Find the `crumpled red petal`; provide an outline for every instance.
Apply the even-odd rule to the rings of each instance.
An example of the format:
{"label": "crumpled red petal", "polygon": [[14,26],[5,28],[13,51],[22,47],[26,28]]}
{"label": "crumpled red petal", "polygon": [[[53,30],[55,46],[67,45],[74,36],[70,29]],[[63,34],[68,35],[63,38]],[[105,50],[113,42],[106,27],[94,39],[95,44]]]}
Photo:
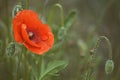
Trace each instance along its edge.
{"label": "crumpled red petal", "polygon": [[[37,54],[43,54],[49,50],[51,47],[52,49],[52,47],[54,43],[54,36],[50,29],[50,28],[47,24],[43,24],[39,19],[38,15],[34,12],[31,10],[23,10],[19,12],[18,12],[16,16],[14,17],[13,22],[13,26],[14,36],[15,40],[19,43],[22,43],[27,48],[31,51]],[[29,38],[29,32],[32,32],[34,34],[32,39]]]}

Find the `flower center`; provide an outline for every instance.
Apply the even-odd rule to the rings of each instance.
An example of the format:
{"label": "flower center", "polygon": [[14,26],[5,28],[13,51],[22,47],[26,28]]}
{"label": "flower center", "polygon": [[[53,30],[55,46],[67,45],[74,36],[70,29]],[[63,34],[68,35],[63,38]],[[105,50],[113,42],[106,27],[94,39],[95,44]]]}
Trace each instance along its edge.
{"label": "flower center", "polygon": [[29,37],[30,41],[34,36],[33,32],[28,32]]}

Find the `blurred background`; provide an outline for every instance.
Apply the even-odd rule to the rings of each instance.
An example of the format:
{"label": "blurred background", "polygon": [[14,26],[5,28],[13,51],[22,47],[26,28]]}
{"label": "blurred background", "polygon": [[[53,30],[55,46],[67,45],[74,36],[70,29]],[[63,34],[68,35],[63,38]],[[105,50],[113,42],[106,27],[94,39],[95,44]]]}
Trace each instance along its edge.
{"label": "blurred background", "polygon": [[[76,20],[75,20],[73,25],[72,25],[67,33],[67,37],[64,43],[61,47],[60,51],[57,53],[55,54],[63,53],[62,59],[65,59],[69,61],[69,64],[67,68],[60,73],[60,77],[55,80],[86,80],[82,78],[82,76],[87,68],[85,67],[87,64],[86,59],[84,58],[89,52],[94,45],[96,40],[98,36],[105,36],[109,38],[111,42],[113,51],[113,60],[115,64],[115,68],[111,75],[108,77],[110,77],[109,80],[120,80],[120,75],[119,77],[120,71],[120,63],[119,65],[120,59],[120,42],[119,44],[120,38],[120,4],[119,6],[120,0],[30,0],[30,9],[40,13],[40,15],[47,15],[49,14],[45,12],[51,11],[50,10],[55,3],[59,3],[63,6],[65,18],[71,10],[74,9],[77,11],[77,15]],[[12,18],[12,11],[13,7],[17,4],[17,0],[0,0],[0,39],[5,40],[7,36],[4,35],[7,33],[4,33],[4,26],[7,26],[8,29],[11,25],[7,24],[11,22]],[[106,75],[104,69],[105,62],[108,58],[108,48],[106,42],[103,40],[100,45],[97,52],[97,57],[101,56],[102,58],[99,65],[97,67],[96,72],[94,76],[96,76],[96,80],[104,80],[106,79]],[[9,74],[7,74],[7,69],[9,69],[9,65],[6,66],[8,66],[5,70],[0,66],[0,75],[8,76],[8,78],[10,78]],[[55,14],[56,18],[54,18],[52,22],[55,23],[60,21],[58,16],[60,15],[59,12],[55,12],[58,14]],[[3,78],[0,78],[0,80],[3,80]],[[3,72],[2,74],[3,71],[4,70],[4,74]],[[9,79],[5,79],[8,80],[10,80]]]}

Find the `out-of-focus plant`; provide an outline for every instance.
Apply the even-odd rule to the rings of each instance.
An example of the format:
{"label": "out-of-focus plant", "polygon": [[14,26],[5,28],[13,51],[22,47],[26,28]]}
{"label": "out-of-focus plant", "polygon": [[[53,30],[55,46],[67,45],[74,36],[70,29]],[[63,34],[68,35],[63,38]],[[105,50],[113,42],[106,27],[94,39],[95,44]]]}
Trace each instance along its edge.
{"label": "out-of-focus plant", "polygon": [[[52,23],[51,23],[53,16],[51,15],[55,15],[55,13],[51,13],[51,11],[49,16],[48,14],[48,20],[46,21],[44,21],[50,25],[52,30],[54,33],[55,42],[53,48],[49,51],[45,53],[47,54],[39,55],[33,54],[22,45],[15,42],[13,37],[13,33],[12,36],[11,33],[7,33],[8,34],[9,34],[6,40],[0,40],[0,53],[2,53],[2,62],[9,63],[6,65],[9,65],[10,73],[9,73],[11,77],[9,80],[21,80],[19,79],[28,80],[52,80],[52,76],[59,76],[59,72],[63,70],[67,67],[68,63],[68,61],[54,58],[55,56],[50,57],[51,54],[55,55],[59,54],[57,50],[61,47],[63,43],[65,38],[66,38],[67,32],[69,28],[73,23],[75,19],[76,15],[76,11],[73,11],[69,13],[67,18],[64,18],[63,7],[58,3],[54,5],[53,4],[52,12],[56,10],[55,9],[54,7],[58,7],[60,14],[57,15],[60,15],[61,21],[60,26],[59,24],[55,24],[59,26],[58,27],[55,31],[53,26],[52,28]],[[18,5],[17,5],[13,8],[12,15],[13,18],[17,16],[15,15],[19,15],[19,12],[25,9],[25,10],[29,9],[29,0],[20,0],[19,2],[18,0]],[[2,28],[2,27],[9,31],[10,32],[12,31],[13,32],[13,29],[11,28],[6,29],[5,27],[1,26],[0,27]],[[4,48],[2,42],[4,41],[6,46]],[[5,48],[6,50],[6,55],[2,49]],[[15,33],[15,32],[14,33],[14,35],[18,35]],[[5,78],[0,78],[3,79]],[[5,30],[3,29],[1,30]],[[4,32],[6,31],[2,31]],[[16,39],[18,39],[17,37]],[[12,22],[12,19],[11,20]]]}
{"label": "out-of-focus plant", "polygon": [[[52,6],[52,8],[47,12],[47,15],[42,14],[42,19],[45,18],[42,22],[49,25],[51,29],[51,33],[52,31],[54,35],[54,45],[49,51],[42,55],[38,55],[34,54],[23,46],[23,45],[16,43],[13,37],[13,30],[9,21],[7,21],[9,26],[8,28],[0,21],[1,22],[0,27],[0,37],[0,54],[1,56],[0,61],[0,65],[5,65],[0,67],[4,69],[0,72],[1,72],[7,76],[8,76],[9,80],[54,80],[55,77],[59,77],[60,74],[59,73],[63,71],[69,65],[69,61],[65,60],[63,60],[62,56],[64,56],[64,54],[62,48],[64,44],[67,40],[68,34],[69,36],[68,32],[70,29],[76,18],[76,10],[71,10],[67,16],[65,17],[64,13],[64,9],[62,5],[58,3],[57,3]],[[77,63],[78,64],[80,64],[80,66],[77,66],[80,68],[81,72],[80,71],[76,72],[78,76],[79,77],[74,79],[79,80],[97,80],[97,79],[96,75],[98,66],[102,58],[101,57],[96,55],[97,51],[98,48],[101,41],[101,39],[105,39],[107,41],[109,53],[109,59],[106,61],[105,66],[105,72],[107,75],[107,76],[111,74],[114,68],[114,63],[112,59],[112,51],[111,44],[108,38],[104,36],[97,37],[96,35],[92,35],[92,38],[91,35],[92,31],[91,33],[88,33],[89,38],[86,39],[88,40],[84,40],[81,38],[79,38],[76,42],[79,49],[78,53],[79,53],[80,58]],[[18,15],[20,11],[30,9],[30,0],[18,0],[18,4],[13,8],[12,15],[13,19],[17,14]],[[4,80],[7,78],[2,75],[0,75],[0,80]],[[30,33],[28,34],[31,39],[34,34],[32,33]],[[90,50],[90,49],[93,45],[93,43],[96,43],[94,47]],[[27,26],[25,26],[20,25],[24,28]],[[97,42],[95,42],[96,40],[96,38],[98,38]],[[54,20],[54,18],[57,18],[57,20]],[[10,23],[12,20],[12,19],[10,19]],[[58,10],[59,14],[57,12]],[[21,32],[23,30],[22,28]]]}
{"label": "out-of-focus plant", "polygon": [[[108,45],[108,52],[109,58],[106,62],[105,65],[105,72],[107,76],[111,74],[114,68],[114,63],[112,59],[112,47],[110,42],[108,38],[104,36],[99,36],[101,37],[94,36],[93,41],[92,39],[91,42],[94,43],[95,41],[97,42],[96,43],[94,47],[90,50],[90,48],[94,45],[88,45],[87,42],[86,42],[81,39],[79,39],[77,44],[78,44],[79,49],[80,47],[80,55],[82,59],[79,59],[84,61],[80,61],[81,65],[84,65],[81,67],[80,65],[80,68],[82,68],[83,72],[81,72],[81,78],[79,79],[86,80],[97,80],[97,75],[98,65],[99,67],[101,60],[102,62],[102,57],[97,55],[96,52],[97,54],[97,50],[99,46],[101,41],[103,40],[101,39],[105,39]],[[96,41],[96,38],[99,40]],[[88,52],[89,50],[91,51],[89,52]],[[89,41],[91,41],[89,40],[87,40]]]}

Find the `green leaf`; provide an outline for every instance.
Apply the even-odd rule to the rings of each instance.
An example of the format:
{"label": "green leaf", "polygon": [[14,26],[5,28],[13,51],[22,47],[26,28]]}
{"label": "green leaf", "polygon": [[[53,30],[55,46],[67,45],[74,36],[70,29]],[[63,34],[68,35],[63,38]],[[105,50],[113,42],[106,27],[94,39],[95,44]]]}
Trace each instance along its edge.
{"label": "green leaf", "polygon": [[67,32],[74,22],[76,17],[76,11],[71,11],[66,19],[64,23],[64,26],[61,26],[58,32],[58,40],[63,40],[65,37],[67,33]]}
{"label": "green leaf", "polygon": [[42,80],[47,76],[53,75],[52,76],[57,74],[55,73],[57,73],[65,68],[68,64],[68,62],[64,61],[53,61],[55,62],[50,62],[47,67],[46,69],[41,75],[39,79],[40,80]]}
{"label": "green leaf", "polygon": [[76,11],[74,10],[72,10],[69,14],[64,23],[64,27],[68,29],[66,30],[68,30],[75,20],[76,16]]}

